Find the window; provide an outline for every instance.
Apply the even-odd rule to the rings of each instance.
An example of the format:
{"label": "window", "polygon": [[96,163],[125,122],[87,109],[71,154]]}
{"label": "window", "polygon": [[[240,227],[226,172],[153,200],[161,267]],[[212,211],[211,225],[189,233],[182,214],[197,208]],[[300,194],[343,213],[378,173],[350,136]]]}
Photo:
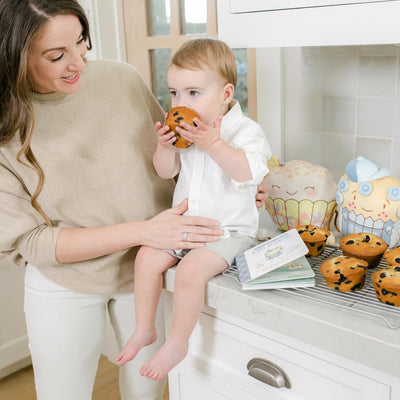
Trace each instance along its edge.
{"label": "window", "polygon": [[[123,0],[125,33],[127,57],[127,61],[137,68],[147,85],[151,88],[166,111],[170,106],[170,97],[166,81],[167,70],[171,56],[183,42],[194,37],[217,37],[217,23],[216,0]],[[249,114],[251,118],[256,119],[256,99],[255,80],[249,78],[255,75],[255,50],[234,49],[238,64],[238,83],[235,93],[235,97],[241,104],[243,111]]]}

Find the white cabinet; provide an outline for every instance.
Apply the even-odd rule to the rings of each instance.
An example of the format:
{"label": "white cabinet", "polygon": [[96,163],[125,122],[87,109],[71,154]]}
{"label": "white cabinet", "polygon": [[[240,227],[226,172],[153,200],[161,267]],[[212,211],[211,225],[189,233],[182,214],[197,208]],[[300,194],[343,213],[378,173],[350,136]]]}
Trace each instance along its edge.
{"label": "white cabinet", "polygon": [[400,13],[400,0],[245,0],[218,0],[218,23],[219,37],[233,47],[277,47],[363,44],[400,43],[400,33],[398,17]]}
{"label": "white cabinet", "polygon": [[[400,398],[400,381],[399,377],[389,375],[319,349],[315,347],[310,352],[310,346],[286,336],[279,335],[269,330],[220,312],[205,306],[191,339],[189,353],[185,360],[172,370],[169,375],[170,400],[252,400],[259,399],[282,400],[338,400],[394,400]],[[267,384],[249,375],[247,367],[249,361],[256,358],[267,360],[280,367],[286,374],[290,381],[290,388],[282,387],[278,388]],[[172,308],[172,293],[166,292],[165,301],[167,330],[171,322]]]}

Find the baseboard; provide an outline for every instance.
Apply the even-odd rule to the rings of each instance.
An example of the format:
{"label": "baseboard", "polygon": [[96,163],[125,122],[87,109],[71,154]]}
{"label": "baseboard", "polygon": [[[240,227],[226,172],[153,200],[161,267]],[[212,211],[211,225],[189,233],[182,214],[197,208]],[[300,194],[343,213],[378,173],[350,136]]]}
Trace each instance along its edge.
{"label": "baseboard", "polygon": [[2,369],[0,369],[0,379],[4,378],[32,364],[31,357],[29,356],[17,362]]}
{"label": "baseboard", "polygon": [[5,343],[0,346],[0,378],[1,378],[9,374],[30,364],[30,353],[28,345],[28,339],[26,335],[11,341]]}

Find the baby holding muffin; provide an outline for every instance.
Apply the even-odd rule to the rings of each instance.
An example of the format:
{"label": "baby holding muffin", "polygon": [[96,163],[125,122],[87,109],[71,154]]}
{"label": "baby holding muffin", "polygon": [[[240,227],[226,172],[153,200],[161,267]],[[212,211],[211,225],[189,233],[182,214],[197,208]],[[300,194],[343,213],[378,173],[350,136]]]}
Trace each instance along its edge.
{"label": "baby holding muffin", "polygon": [[[194,118],[192,125],[180,120],[176,132],[192,145],[184,150],[178,150],[173,145],[176,140],[175,134],[168,125],[156,124],[159,141],[153,159],[154,167],[161,178],[169,179],[179,174],[172,203],[177,204],[187,198],[189,207],[186,215],[199,215],[219,220],[225,234],[219,241],[207,243],[205,247],[192,250],[166,251],[144,246],[139,250],[135,264],[135,307],[136,329],[116,361],[121,365],[134,358],[142,348],[154,342],[158,336],[154,324],[158,302],[161,294],[164,272],[178,262],[174,287],[174,313],[172,326],[163,347],[142,366],[140,373],[151,380],[161,379],[187,355],[188,342],[203,307],[206,283],[212,277],[221,273],[230,266],[237,254],[257,244],[256,239],[259,215],[254,199],[258,185],[268,172],[267,161],[271,154],[271,150],[261,127],[242,113],[239,103],[233,97],[237,80],[236,61],[232,50],[224,43],[218,40],[205,38],[188,41],[175,53],[169,66],[167,78],[169,89],[172,95],[171,107],[185,107],[195,110],[199,116]],[[187,240],[184,234],[183,241]]]}

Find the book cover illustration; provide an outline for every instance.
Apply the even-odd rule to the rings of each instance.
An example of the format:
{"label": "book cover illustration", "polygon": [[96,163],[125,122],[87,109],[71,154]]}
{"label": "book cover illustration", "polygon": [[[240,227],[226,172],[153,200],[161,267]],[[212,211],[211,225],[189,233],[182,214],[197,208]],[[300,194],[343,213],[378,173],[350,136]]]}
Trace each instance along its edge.
{"label": "book cover illustration", "polygon": [[235,263],[237,267],[239,281],[244,289],[276,288],[288,287],[311,286],[315,286],[315,274],[304,255],[309,251],[296,230],[291,229],[238,255],[235,259]]}

